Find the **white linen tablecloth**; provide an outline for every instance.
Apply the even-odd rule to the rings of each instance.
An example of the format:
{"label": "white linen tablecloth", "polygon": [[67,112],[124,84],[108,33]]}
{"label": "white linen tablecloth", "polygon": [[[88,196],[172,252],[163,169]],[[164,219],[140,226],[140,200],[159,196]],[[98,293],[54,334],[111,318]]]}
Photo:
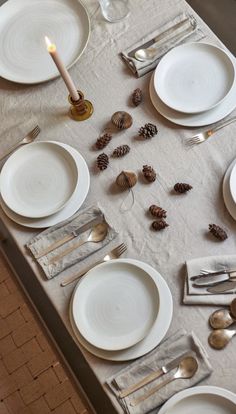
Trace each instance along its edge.
{"label": "white linen tablecloth", "polygon": [[[174,125],[158,114],[151,104],[148,91],[151,73],[137,80],[122,61],[119,53],[144,35],[183,11],[194,13],[184,0],[129,0],[131,12],[127,19],[115,24],[106,23],[101,14],[97,0],[85,0],[91,19],[92,32],[87,49],[70,71],[76,84],[94,104],[94,114],[88,121],[77,123],[68,117],[67,91],[61,78],[40,85],[28,86],[15,84],[0,78],[0,147],[2,151],[16,139],[17,124],[21,124],[34,118],[41,128],[40,140],[55,140],[69,144],[78,149],[87,161],[91,175],[91,185],[89,194],[83,208],[97,201],[104,207],[108,220],[115,223],[120,232],[120,240],[126,243],[128,248],[126,256],[142,260],[155,267],[167,281],[172,293],[174,302],[174,313],[169,335],[182,327],[188,331],[194,330],[207,350],[214,370],[210,378],[202,383],[221,386],[236,392],[235,372],[236,366],[234,338],[224,351],[215,351],[209,348],[207,340],[209,334],[208,317],[215,308],[206,306],[183,306],[182,299],[186,260],[196,257],[227,254],[235,254],[236,240],[236,224],[225,208],[222,196],[222,179],[225,171],[236,155],[236,123],[221,130],[208,141],[189,151],[183,146],[183,139],[192,135],[196,130]],[[100,173],[95,172],[94,165],[98,153],[91,148],[113,112],[126,109],[133,117],[133,126],[128,130],[116,135],[105,150],[109,155],[117,145],[128,144],[131,148],[130,154],[121,159],[111,159],[108,169]],[[120,205],[124,196],[113,190],[113,183],[123,168],[140,173],[144,164],[152,165],[157,173],[157,180],[150,185],[140,179],[134,189],[135,202],[133,208],[125,214],[120,214]],[[51,281],[45,281],[30,257],[27,258],[36,276],[69,330],[68,307],[73,285],[61,289],[60,282],[74,270],[69,269]],[[116,373],[125,364],[115,364],[101,360],[84,351],[85,357],[92,366],[96,375],[103,385],[108,377]],[[150,231],[151,219],[146,212],[151,204],[158,204],[166,210],[169,227],[161,232]],[[26,254],[24,246],[36,232],[25,229],[13,223],[1,211],[1,218],[7,226],[22,253]],[[138,128],[148,122],[156,124],[159,130],[158,135],[149,140],[140,141],[135,139]],[[227,229],[229,238],[221,244],[208,235],[208,226],[212,222]],[[194,187],[187,195],[174,195],[171,191],[175,182],[188,182]],[[144,102],[136,108],[130,106],[130,95],[137,86],[144,91]],[[199,25],[206,35],[205,41],[220,45],[219,41],[198,16]],[[110,392],[110,396],[119,413],[121,409]]]}

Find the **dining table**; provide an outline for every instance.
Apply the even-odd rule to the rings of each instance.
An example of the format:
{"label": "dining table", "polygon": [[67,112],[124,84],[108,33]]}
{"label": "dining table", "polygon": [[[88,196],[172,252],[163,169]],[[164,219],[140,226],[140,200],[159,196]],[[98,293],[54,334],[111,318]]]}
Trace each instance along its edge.
{"label": "dining table", "polygon": [[[77,122],[68,116],[68,104],[66,87],[60,77],[44,83],[29,85],[19,84],[0,78],[0,147],[3,151],[17,140],[16,132],[33,119],[42,130],[36,141],[57,141],[71,145],[81,153],[88,165],[91,179],[90,190],[82,208],[98,203],[103,209],[107,218],[119,232],[119,240],[127,245],[126,257],[144,261],[160,272],[170,288],[173,299],[173,318],[166,337],[183,328],[189,332],[194,331],[207,351],[214,371],[200,385],[215,385],[236,392],[235,372],[236,368],[235,339],[230,342],[224,350],[213,350],[208,343],[208,337],[211,330],[208,323],[209,316],[218,307],[205,305],[184,305],[182,300],[186,261],[194,258],[227,254],[235,254],[236,242],[236,224],[225,207],[222,194],[222,181],[226,170],[236,156],[236,122],[222,129],[207,141],[190,149],[186,147],[185,140],[203,128],[193,128],[176,125],[159,114],[153,106],[149,94],[149,86],[152,72],[137,79],[120,58],[120,53],[140,39],[180,13],[185,12],[193,14],[205,36],[201,41],[225,48],[221,41],[184,0],[129,0],[130,15],[119,22],[112,24],[104,20],[97,0],[83,0],[91,21],[91,30],[89,42],[83,54],[69,71],[76,85],[94,105],[94,113],[87,121]],[[0,209],[0,226],[1,248],[15,271],[21,283],[67,361],[72,371],[87,394],[97,413],[106,414],[121,414],[123,410],[105,383],[108,378],[130,363],[106,361],[91,354],[77,341],[71,326],[69,316],[69,304],[76,282],[64,287],[59,284],[73,273],[73,267],[47,281],[41,270],[24,245],[41,230],[27,228],[15,223]],[[93,147],[115,111],[128,111],[134,120],[131,128],[115,134],[112,143],[114,148],[119,145],[128,144],[131,149],[129,154],[119,159],[112,158],[107,169],[103,171],[96,170],[96,158],[98,154]],[[122,170],[135,171],[139,181],[133,189],[134,203],[127,211],[122,211],[121,207],[125,194],[113,188],[116,178]],[[151,204],[158,204],[167,211],[168,228],[156,233],[150,227],[152,221],[147,213]],[[148,122],[157,126],[158,134],[151,139],[141,140],[137,138],[139,128]],[[228,237],[224,242],[220,242],[208,234],[209,223],[215,223],[226,229]],[[157,173],[157,180],[152,183],[145,182],[141,173],[143,165],[151,165]],[[136,87],[143,91],[143,102],[135,108],[130,102],[130,96]],[[187,194],[175,194],[172,187],[178,182],[187,182],[193,187]],[[236,115],[235,109],[231,115]]]}

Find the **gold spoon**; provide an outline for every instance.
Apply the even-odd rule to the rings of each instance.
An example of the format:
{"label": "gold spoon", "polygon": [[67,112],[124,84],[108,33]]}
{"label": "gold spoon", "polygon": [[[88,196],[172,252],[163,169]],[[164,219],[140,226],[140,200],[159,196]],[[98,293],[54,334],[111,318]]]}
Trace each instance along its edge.
{"label": "gold spoon", "polygon": [[235,299],[231,302],[229,310],[227,309],[222,309],[216,310],[211,316],[210,314],[209,323],[213,329],[223,329],[228,327],[233,324],[236,320],[236,299]]}
{"label": "gold spoon", "polygon": [[218,329],[213,331],[212,331],[208,339],[210,346],[216,349],[222,349],[228,344],[232,337],[236,334],[236,330],[224,329]]}
{"label": "gold spoon", "polygon": [[136,399],[130,402],[130,406],[135,406],[147,399],[147,398],[172,381],[178,379],[184,379],[191,378],[196,372],[198,368],[198,364],[197,360],[193,357],[185,357],[180,363],[176,372],[170,377],[164,381],[163,381],[155,387],[151,388],[148,392]]}
{"label": "gold spoon", "polygon": [[85,244],[90,242],[93,243],[97,243],[104,240],[107,234],[108,230],[108,225],[105,221],[94,226],[91,230],[86,240],[81,241],[76,244],[74,244],[66,249],[64,251],[53,257],[49,260],[48,264],[54,263],[73,251],[74,250]]}

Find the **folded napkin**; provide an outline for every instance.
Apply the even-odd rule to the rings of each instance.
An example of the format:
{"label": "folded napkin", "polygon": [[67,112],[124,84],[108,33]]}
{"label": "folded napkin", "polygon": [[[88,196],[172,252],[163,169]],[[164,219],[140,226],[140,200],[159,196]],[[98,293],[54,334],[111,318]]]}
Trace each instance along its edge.
{"label": "folded napkin", "polygon": [[[150,33],[145,37],[141,39],[123,52],[121,52],[121,57],[136,76],[140,77],[144,75],[154,69],[157,65],[161,57],[174,47],[188,40],[193,41],[191,42],[197,41],[205,37],[202,31],[197,27],[197,23],[195,18],[191,15],[184,13],[182,13],[173,19],[160,28]],[[154,59],[143,62],[138,61],[134,57],[130,57],[129,54],[133,50],[141,48],[147,42],[156,37],[185,19],[188,19],[184,26],[177,29],[173,29],[174,31],[164,37],[165,42],[163,39],[150,46],[154,47],[158,47],[158,52]],[[182,31],[189,28],[189,31],[181,36]]]}
{"label": "folded napkin", "polygon": [[[108,231],[107,235],[103,241],[96,243],[87,243],[73,250],[73,251],[54,263],[49,263],[52,258],[65,251],[65,249],[75,246],[82,240],[86,240],[93,226],[104,221],[105,217],[103,212],[99,206],[92,206],[91,207],[81,211],[70,218],[70,219],[53,226],[42,232],[31,240],[26,246],[30,250],[34,257],[39,256],[50,246],[55,242],[70,234],[74,231],[78,231],[79,235],[70,241],[66,243],[44,256],[36,260],[42,268],[47,278],[50,279],[57,275],[67,268],[80,262],[89,256],[106,246],[119,235],[114,228],[108,223]],[[90,265],[88,261],[86,265]]]}
{"label": "folded napkin", "polygon": [[187,275],[185,280],[184,289],[183,304],[192,304],[223,305],[227,305],[233,300],[235,296],[236,290],[222,293],[223,294],[212,294],[207,291],[207,287],[195,288],[193,285],[194,281],[189,280],[192,276],[200,274],[201,270],[204,269],[212,271],[217,271],[227,269],[236,269],[236,255],[226,255],[222,256],[211,256],[194,259],[187,261],[186,264]]}
{"label": "folded napkin", "polygon": [[[194,385],[211,374],[212,368],[208,360],[208,357],[199,340],[194,333],[187,334],[185,330],[181,329],[162,343],[150,353],[136,361],[106,381],[108,385],[116,396],[125,413],[134,414],[144,414],[164,403],[168,399],[173,395],[179,391]],[[161,383],[165,377],[166,379],[172,376],[176,369],[153,381],[147,385],[133,393],[123,399],[119,398],[119,392],[125,389],[129,386],[139,381],[149,374],[159,369],[164,365],[189,351],[189,356],[193,356],[197,359],[198,365],[198,369],[192,378],[188,379],[176,379],[165,386],[135,407],[130,406],[130,402],[143,395],[149,390]]]}

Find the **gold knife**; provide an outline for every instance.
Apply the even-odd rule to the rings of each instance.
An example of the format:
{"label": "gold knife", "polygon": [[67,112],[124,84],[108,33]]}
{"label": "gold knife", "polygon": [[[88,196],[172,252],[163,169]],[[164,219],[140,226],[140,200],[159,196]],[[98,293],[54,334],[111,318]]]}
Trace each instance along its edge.
{"label": "gold knife", "polygon": [[126,397],[146,385],[177,367],[179,364],[183,359],[191,354],[191,351],[188,351],[166,364],[156,371],[153,372],[144,377],[143,379],[138,382],[134,384],[133,384],[120,392],[119,397],[122,398]]}
{"label": "gold knife", "polygon": [[232,293],[232,290],[236,288],[236,281],[225,281],[227,282],[222,282],[217,285],[213,286],[214,287],[210,287],[206,290],[210,293],[215,294],[232,294],[236,292],[234,290]]}

